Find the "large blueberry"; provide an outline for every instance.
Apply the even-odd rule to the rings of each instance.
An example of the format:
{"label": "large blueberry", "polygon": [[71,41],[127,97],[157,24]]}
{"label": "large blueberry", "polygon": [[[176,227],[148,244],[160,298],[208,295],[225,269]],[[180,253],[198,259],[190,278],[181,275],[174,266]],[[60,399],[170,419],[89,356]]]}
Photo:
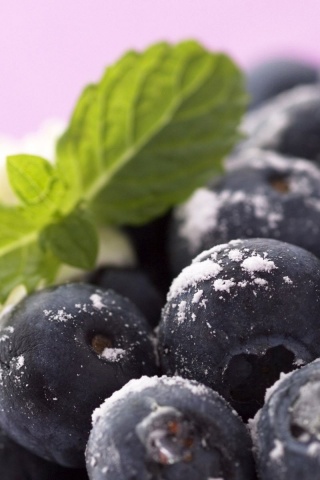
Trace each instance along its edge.
{"label": "large blueberry", "polygon": [[254,108],[269,99],[285,91],[300,85],[319,83],[320,77],[320,68],[309,62],[287,57],[281,57],[268,59],[262,62],[249,69],[246,75],[247,90],[250,96],[250,108]]}
{"label": "large blueberry", "polygon": [[14,442],[0,429],[0,478],[3,480],[88,480],[88,476],[85,468],[79,469],[70,469],[51,462],[49,462],[34,454]]}
{"label": "large blueberry", "polygon": [[285,376],[268,391],[265,405],[257,414],[251,425],[260,480],[314,480],[319,478],[320,474],[320,361],[316,360],[289,375]]}
{"label": "large blueberry", "polygon": [[132,380],[118,392],[104,402],[100,408],[95,411],[93,416],[94,424],[90,435],[86,452],[87,469],[91,480],[147,480],[152,479],[175,480],[201,480],[216,479],[251,480],[255,478],[255,473],[251,450],[251,445],[247,430],[239,418],[219,395],[203,385],[177,377],[156,377],[150,378],[144,377],[138,380]]}
{"label": "large blueberry", "polygon": [[49,288],[30,295],[20,302],[4,319],[0,333],[0,361],[1,371],[0,394],[0,423],[13,439],[34,453],[65,466],[79,467],[84,465],[84,451],[90,429],[90,419],[93,409],[132,378],[137,378],[144,374],[153,375],[157,373],[151,330],[143,316],[130,301],[111,290],[103,291],[91,285],[76,283]]}
{"label": "large blueberry", "polygon": [[249,138],[242,144],[245,148],[254,146],[260,148],[275,151],[285,155],[303,158],[314,161],[319,167],[320,163],[320,84],[314,85],[297,87],[276,97],[246,116],[243,127]]}
{"label": "large blueberry", "polygon": [[159,327],[159,348],[163,372],[169,375],[177,374],[184,377],[197,380],[213,388],[226,398],[244,419],[251,418],[263,404],[265,391],[279,376],[280,372],[287,372],[320,356],[320,260],[312,254],[298,247],[272,239],[247,239],[234,241],[213,248],[200,254],[191,265],[185,268],[172,283]]}
{"label": "large blueberry", "polygon": [[303,247],[320,257],[320,170],[307,161],[284,157],[275,153],[251,149],[240,152],[228,161],[228,172],[208,187],[196,190],[189,200],[175,209],[170,231],[169,243],[170,255],[173,270],[177,275],[182,268],[190,263],[193,257],[202,251],[235,238],[274,238]]}

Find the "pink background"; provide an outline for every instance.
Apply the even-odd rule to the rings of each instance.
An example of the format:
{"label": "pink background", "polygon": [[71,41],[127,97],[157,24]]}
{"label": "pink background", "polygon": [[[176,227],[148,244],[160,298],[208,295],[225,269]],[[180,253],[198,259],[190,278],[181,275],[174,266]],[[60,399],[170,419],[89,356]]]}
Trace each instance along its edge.
{"label": "pink background", "polygon": [[244,67],[248,67],[258,60],[274,54],[291,54],[313,60],[320,59],[319,32],[320,0],[12,0],[0,2],[0,132],[19,136],[38,128],[42,121],[51,117],[67,119],[83,86],[99,78],[105,66],[114,61],[129,48],[142,49],[151,43],[161,40],[176,42],[186,38],[196,38],[211,49],[222,50],[230,54]]}

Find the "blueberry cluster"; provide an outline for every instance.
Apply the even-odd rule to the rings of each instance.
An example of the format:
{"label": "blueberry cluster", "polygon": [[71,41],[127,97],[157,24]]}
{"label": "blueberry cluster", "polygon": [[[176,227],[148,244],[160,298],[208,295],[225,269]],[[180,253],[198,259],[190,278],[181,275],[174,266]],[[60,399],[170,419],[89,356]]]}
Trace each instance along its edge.
{"label": "blueberry cluster", "polygon": [[248,136],[225,161],[226,173],[195,192],[188,201],[150,224],[142,227],[127,227],[139,261],[139,267],[122,268],[104,267],[89,274],[82,281],[53,286],[27,296],[10,309],[2,311],[0,322],[0,478],[6,480],[86,479],[97,480],[315,480],[320,478],[320,172],[320,91],[317,68],[294,61],[275,61],[248,72],[247,83],[252,102],[244,123]]}

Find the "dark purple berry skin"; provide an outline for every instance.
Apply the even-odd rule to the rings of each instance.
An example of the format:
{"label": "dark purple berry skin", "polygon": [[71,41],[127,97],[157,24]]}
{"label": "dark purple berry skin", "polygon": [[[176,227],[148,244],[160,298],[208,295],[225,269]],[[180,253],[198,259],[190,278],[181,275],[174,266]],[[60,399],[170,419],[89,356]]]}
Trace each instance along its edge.
{"label": "dark purple berry skin", "polygon": [[91,425],[90,417],[93,409],[132,378],[138,378],[142,375],[153,375],[158,373],[153,345],[151,329],[142,315],[130,301],[111,290],[105,291],[88,284],[75,283],[44,289],[25,298],[5,317],[0,334],[0,354],[1,374],[0,397],[0,423],[13,439],[37,455],[65,466],[78,468],[84,466],[84,451]]}
{"label": "dark purple berry skin", "polygon": [[139,309],[153,328],[157,326],[160,320],[161,310],[165,302],[165,298],[152,283],[146,273],[141,268],[103,267],[89,274],[87,282],[94,284],[103,289],[112,289],[132,301]]}
{"label": "dark purple berry skin", "polygon": [[239,418],[219,395],[203,385],[177,377],[155,377],[151,378],[143,377],[130,382],[95,411],[93,417],[93,425],[86,451],[87,469],[91,480],[207,480],[211,478],[220,478],[238,480],[255,480],[255,472],[248,432]]}
{"label": "dark purple berry skin", "polygon": [[251,429],[254,442],[254,448],[259,476],[260,480],[302,480],[314,480],[319,478],[320,466],[320,443],[319,439],[320,427],[320,364],[317,360],[284,377],[268,391],[266,403],[258,413],[251,425]]}
{"label": "dark purple berry skin", "polygon": [[255,149],[240,151],[228,160],[228,171],[208,187],[197,190],[188,201],[175,209],[171,225],[169,241],[170,257],[173,272],[177,275],[183,267],[189,264],[194,256],[207,249],[237,238],[272,238],[300,246],[320,257],[320,170],[308,161],[284,157],[276,154]]}
{"label": "dark purple berry skin", "polygon": [[129,226],[125,228],[126,233],[128,234],[134,246],[140,267],[146,272],[152,282],[163,295],[167,293],[172,277],[169,266],[166,241],[168,225],[170,219],[171,211],[151,221],[144,225],[138,226]]}
{"label": "dark purple berry skin", "polygon": [[89,480],[86,469],[70,469],[45,460],[38,456],[33,454],[13,441],[0,429],[0,478],[3,480],[74,480]]}
{"label": "dark purple berry skin", "polygon": [[246,77],[247,90],[250,96],[250,109],[256,108],[264,102],[281,93],[300,85],[319,83],[320,77],[320,68],[310,63],[296,59],[290,58],[274,58],[262,62],[256,65],[247,72]]}
{"label": "dark purple berry skin", "polygon": [[297,87],[276,97],[250,113],[246,117],[244,123],[243,128],[248,137],[241,146],[241,148],[255,147],[261,149],[274,151],[290,157],[297,157],[307,159],[313,161],[319,168],[320,162],[320,140],[319,136],[320,122],[320,83],[315,85],[303,86]]}
{"label": "dark purple berry skin", "polygon": [[163,373],[170,375],[175,374],[204,383],[220,393],[244,419],[252,418],[258,409],[263,405],[265,390],[275,382],[281,372],[288,372],[300,365],[311,361],[320,356],[320,260],[312,254],[298,247],[271,239],[245,239],[215,247],[199,255],[190,266],[185,268],[172,284],[159,327],[159,349]]}

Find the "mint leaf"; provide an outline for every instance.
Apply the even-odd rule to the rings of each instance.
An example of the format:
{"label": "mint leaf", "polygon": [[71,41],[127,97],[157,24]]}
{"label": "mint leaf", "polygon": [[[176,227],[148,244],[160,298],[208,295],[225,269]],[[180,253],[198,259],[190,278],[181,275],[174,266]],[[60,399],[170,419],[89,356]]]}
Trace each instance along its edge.
{"label": "mint leaf", "polygon": [[107,69],[99,82],[86,88],[81,95],[66,131],[57,144],[55,165],[42,158],[30,155],[17,155],[8,158],[8,174],[13,189],[21,204],[17,207],[0,206],[0,303],[14,286],[24,284],[30,292],[41,284],[48,284],[53,281],[62,262],[84,269],[93,268],[98,250],[97,229],[104,225],[142,224],[156,217],[172,206],[188,197],[194,189],[204,184],[222,169],[222,159],[232,149],[239,137],[238,126],[246,104],[246,96],[241,72],[227,56],[210,52],[196,42],[189,41],[174,45],[159,43],[141,53],[129,52]]}
{"label": "mint leaf", "polygon": [[50,225],[42,232],[42,241],[54,254],[62,262],[83,269],[89,269],[94,267],[96,258],[98,251],[98,236],[95,226],[85,212],[78,210],[72,213],[58,222]]}
{"label": "mint leaf", "polygon": [[70,210],[76,204],[86,188],[100,173],[99,160],[99,156],[97,150],[97,143],[95,138],[97,135],[95,116],[94,112],[97,106],[97,87],[94,85],[90,85],[84,89],[80,97],[66,132],[60,139],[57,145],[57,159],[56,164],[58,173],[62,181],[66,185],[65,204]]}
{"label": "mint leaf", "polygon": [[28,216],[31,224],[41,226],[50,222],[52,218],[64,211],[64,195],[66,191],[66,187],[56,173],[54,166],[44,158],[32,155],[15,155],[7,157],[7,168],[9,180],[12,187],[18,198],[29,208],[24,210],[24,216]]}
{"label": "mint leaf", "polygon": [[[111,224],[141,224],[159,215],[173,205],[183,200],[222,169],[222,159],[231,149],[239,137],[237,129],[246,101],[241,73],[229,58],[222,54],[211,54],[196,42],[190,41],[173,46],[165,43],[158,44],[139,54],[132,51],[106,71],[102,79],[90,93],[95,106],[87,107],[88,92],[84,93],[75,112],[69,129],[63,137],[58,147],[58,157],[72,156],[80,171],[83,198],[88,201],[89,207],[100,221]],[[94,174],[88,177],[90,166]]]}
{"label": "mint leaf", "polygon": [[42,285],[49,284],[53,282],[56,276],[60,264],[50,251],[46,251],[41,249],[36,241],[34,241],[17,247],[0,256],[0,303],[3,303],[12,290],[19,285],[24,285],[29,293]]}
{"label": "mint leaf", "polygon": [[29,155],[16,155],[7,157],[7,169],[10,183],[14,191],[23,202],[30,205],[40,203],[48,194],[51,188],[53,181],[53,167],[48,161],[40,157]]}
{"label": "mint leaf", "polygon": [[4,302],[11,290],[19,285],[23,284],[29,292],[33,290],[41,283],[51,283],[55,277],[58,269],[59,263],[51,252],[40,247],[38,241],[38,232],[28,217],[25,210],[19,207],[6,207],[0,206],[0,223],[1,227],[0,244],[0,303]]}

